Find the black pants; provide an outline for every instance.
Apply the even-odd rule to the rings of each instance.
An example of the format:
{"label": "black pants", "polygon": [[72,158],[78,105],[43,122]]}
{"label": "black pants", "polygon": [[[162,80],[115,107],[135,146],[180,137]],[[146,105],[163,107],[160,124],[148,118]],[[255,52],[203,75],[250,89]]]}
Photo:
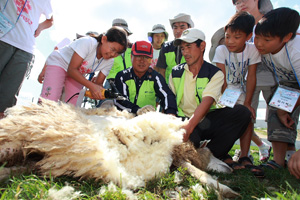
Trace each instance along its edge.
{"label": "black pants", "polygon": [[207,146],[211,151],[216,158],[222,159],[226,156],[231,149],[237,139],[239,139],[244,133],[251,119],[251,114],[249,110],[245,106],[241,105],[237,105],[233,108],[227,108],[229,107],[214,110],[214,111],[208,113],[202,122],[197,125],[192,133],[189,138],[190,142],[191,140],[197,149],[198,148],[201,140],[211,140]]}

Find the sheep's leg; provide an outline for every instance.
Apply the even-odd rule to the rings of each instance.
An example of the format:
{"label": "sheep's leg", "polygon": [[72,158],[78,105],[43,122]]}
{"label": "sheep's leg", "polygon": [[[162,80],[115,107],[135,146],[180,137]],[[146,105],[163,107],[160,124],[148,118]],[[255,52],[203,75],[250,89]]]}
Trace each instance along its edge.
{"label": "sheep's leg", "polygon": [[32,166],[28,166],[30,165],[26,166],[17,166],[6,168],[0,168],[0,181],[1,181],[5,180],[11,176],[14,176],[22,174],[31,172],[33,170]]}
{"label": "sheep's leg", "polygon": [[227,198],[232,198],[240,196],[239,194],[235,192],[227,186],[220,183],[211,177],[210,175],[203,171],[197,168],[190,163],[185,161],[184,161],[180,163],[180,165],[182,168],[186,168],[188,173],[199,180],[200,180],[200,182],[205,184],[211,187],[220,191],[221,195]]}
{"label": "sheep's leg", "polygon": [[24,157],[23,152],[21,148],[21,144],[17,142],[5,142],[7,143],[0,144],[0,165],[1,165],[5,164],[6,168],[8,166],[13,166],[24,161]]}

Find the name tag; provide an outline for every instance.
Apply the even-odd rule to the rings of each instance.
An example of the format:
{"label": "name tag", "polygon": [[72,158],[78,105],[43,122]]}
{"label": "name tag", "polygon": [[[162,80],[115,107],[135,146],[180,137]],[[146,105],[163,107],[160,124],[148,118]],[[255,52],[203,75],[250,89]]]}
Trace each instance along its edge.
{"label": "name tag", "polygon": [[5,16],[0,12],[0,38],[2,37],[12,29],[16,26]]}
{"label": "name tag", "polygon": [[238,99],[241,94],[241,90],[232,88],[231,89],[227,88],[226,88],[223,94],[218,102],[220,104],[224,106],[231,107],[232,109],[235,105]]}
{"label": "name tag", "polygon": [[300,94],[298,90],[284,86],[278,86],[278,87],[269,104],[271,106],[279,109],[284,110],[290,113],[292,112],[298,99]]}

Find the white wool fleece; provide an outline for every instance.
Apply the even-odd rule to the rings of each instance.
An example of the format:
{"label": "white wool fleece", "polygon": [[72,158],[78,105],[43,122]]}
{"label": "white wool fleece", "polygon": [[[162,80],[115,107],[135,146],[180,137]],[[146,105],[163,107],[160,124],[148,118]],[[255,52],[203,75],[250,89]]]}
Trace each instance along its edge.
{"label": "white wool fleece", "polygon": [[32,151],[41,152],[45,155],[43,159],[36,164],[40,167],[42,173],[54,176],[69,175],[77,177],[101,179],[108,182],[111,181],[125,188],[137,188],[145,185],[145,181],[152,179],[158,175],[167,172],[172,162],[172,151],[174,146],[182,143],[183,129],[179,129],[185,124],[181,120],[170,115],[154,112],[150,112],[143,115],[132,118],[131,114],[119,111],[114,108],[104,110],[100,108],[93,111],[78,109],[70,105],[43,100],[42,106],[34,104],[28,107],[22,106],[16,106],[7,110],[8,116],[0,121],[0,147],[8,142],[15,142],[19,148],[23,147],[23,152]]}

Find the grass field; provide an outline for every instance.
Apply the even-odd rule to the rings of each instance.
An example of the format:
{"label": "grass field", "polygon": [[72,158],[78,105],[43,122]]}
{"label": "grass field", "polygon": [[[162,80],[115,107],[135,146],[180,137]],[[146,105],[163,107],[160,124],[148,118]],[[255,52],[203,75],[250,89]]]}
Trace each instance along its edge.
{"label": "grass field", "polygon": [[[119,199],[177,199],[220,199],[219,195],[214,191],[200,185],[196,179],[185,173],[185,169],[176,169],[161,177],[148,182],[146,187],[133,191],[127,190],[123,191],[115,186],[106,184],[92,180],[82,180],[66,177],[52,178],[39,177],[33,174],[13,177],[5,181],[0,184],[0,199],[61,199],[93,199]],[[279,170],[265,170],[265,179],[257,179],[248,170],[241,170],[237,171],[232,174],[226,174],[210,173],[222,183],[227,185],[237,192],[242,196],[236,199],[279,199],[286,200],[295,199],[300,199],[300,181],[291,176],[286,168]],[[255,160],[255,164],[260,164],[258,161],[258,147],[251,147],[252,154]],[[235,145],[230,153],[233,154],[238,145]]]}

